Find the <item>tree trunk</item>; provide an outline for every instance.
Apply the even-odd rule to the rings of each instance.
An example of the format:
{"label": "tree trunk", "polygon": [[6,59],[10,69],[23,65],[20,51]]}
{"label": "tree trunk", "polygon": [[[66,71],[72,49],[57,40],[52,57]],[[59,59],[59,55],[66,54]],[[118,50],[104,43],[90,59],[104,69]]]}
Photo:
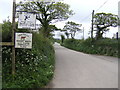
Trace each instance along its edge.
{"label": "tree trunk", "polygon": [[101,36],[100,29],[99,29],[96,34],[96,38],[97,40],[101,38]]}
{"label": "tree trunk", "polygon": [[97,28],[98,29],[96,34],[96,38],[97,40],[102,38],[103,32],[104,34],[103,29],[105,28],[102,27],[101,29],[98,25]]}
{"label": "tree trunk", "polygon": [[71,38],[74,39],[74,37],[71,32]]}
{"label": "tree trunk", "polygon": [[42,32],[45,38],[46,36],[48,38],[50,35],[50,31],[48,27],[49,25],[50,24],[46,23],[42,26],[43,28]]}

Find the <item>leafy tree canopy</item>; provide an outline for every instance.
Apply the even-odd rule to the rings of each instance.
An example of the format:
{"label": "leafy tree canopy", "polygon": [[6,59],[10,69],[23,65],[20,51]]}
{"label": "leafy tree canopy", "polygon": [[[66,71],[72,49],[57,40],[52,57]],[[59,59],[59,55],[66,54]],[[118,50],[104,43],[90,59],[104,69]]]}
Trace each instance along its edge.
{"label": "leafy tree canopy", "polygon": [[96,30],[94,31],[98,31],[96,33],[96,37],[97,39],[102,38],[103,33],[104,33],[110,29],[107,27],[117,27],[118,23],[118,16],[110,13],[96,13],[94,16],[94,23]]}
{"label": "leafy tree canopy", "polygon": [[[70,21],[68,21],[65,26],[64,25],[63,31],[67,31],[71,32],[69,34],[70,34],[72,38],[74,38],[77,31],[80,31],[81,29],[80,30],[81,24],[78,24],[74,22]],[[66,32],[67,34],[66,34],[68,38],[68,34],[67,32]]]}
{"label": "leafy tree canopy", "polygon": [[41,24],[44,29],[43,32],[46,37],[48,37],[50,32],[48,29],[49,24],[55,22],[62,21],[67,19],[72,15],[74,14],[72,10],[68,9],[71,7],[69,5],[61,2],[44,2],[40,1],[42,2],[20,2],[17,6],[18,10],[22,11],[33,12],[37,12],[37,20],[39,20]]}

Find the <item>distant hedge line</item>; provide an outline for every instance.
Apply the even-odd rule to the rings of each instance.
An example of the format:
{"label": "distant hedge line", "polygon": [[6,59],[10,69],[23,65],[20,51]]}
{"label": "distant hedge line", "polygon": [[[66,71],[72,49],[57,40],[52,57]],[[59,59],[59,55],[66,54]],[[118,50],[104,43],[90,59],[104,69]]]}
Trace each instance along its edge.
{"label": "distant hedge line", "polygon": [[32,49],[16,49],[16,72],[14,76],[11,73],[11,47],[2,47],[2,61],[3,65],[2,72],[3,73],[2,78],[3,82],[2,84],[4,89],[7,88],[40,88],[46,86],[52,78],[53,77],[54,67],[54,62],[55,64],[54,57],[54,49],[50,41],[42,36],[42,35],[33,33],[33,45]]}
{"label": "distant hedge line", "polygon": [[118,40],[114,39],[107,39],[109,38],[102,39],[95,41],[95,39],[92,43],[90,38],[86,40],[82,40],[70,39],[66,39],[62,45],[70,49],[71,49],[82,52],[90,54],[95,54],[104,55],[118,57]]}

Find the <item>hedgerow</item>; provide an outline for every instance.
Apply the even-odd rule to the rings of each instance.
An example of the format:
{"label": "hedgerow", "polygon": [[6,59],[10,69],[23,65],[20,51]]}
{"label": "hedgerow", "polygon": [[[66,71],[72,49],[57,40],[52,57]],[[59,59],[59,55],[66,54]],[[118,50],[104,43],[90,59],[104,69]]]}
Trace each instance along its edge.
{"label": "hedgerow", "polygon": [[50,41],[42,36],[42,35],[33,33],[33,45],[32,49],[16,49],[16,65],[15,63],[16,68],[15,75],[12,75],[11,72],[11,66],[12,68],[11,59],[11,47],[2,47],[2,67],[3,65],[2,72],[2,84],[4,89],[7,88],[38,88],[45,87],[49,82],[52,78],[54,73],[54,49]]}
{"label": "hedgerow", "polygon": [[107,39],[102,39],[95,41],[95,39],[92,43],[90,38],[89,37],[88,39],[84,40],[69,39],[66,39],[62,45],[70,49],[71,49],[82,52],[90,54],[97,54],[102,55],[113,56],[117,57],[118,55],[118,40],[114,39],[110,39],[106,38]]}

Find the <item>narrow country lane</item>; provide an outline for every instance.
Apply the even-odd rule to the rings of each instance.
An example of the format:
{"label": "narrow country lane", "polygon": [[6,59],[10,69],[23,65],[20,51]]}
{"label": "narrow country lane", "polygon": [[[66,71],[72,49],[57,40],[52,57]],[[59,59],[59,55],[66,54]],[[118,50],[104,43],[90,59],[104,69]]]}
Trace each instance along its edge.
{"label": "narrow country lane", "polygon": [[54,44],[56,54],[56,58],[55,73],[53,80],[51,82],[48,87],[51,88],[118,88],[118,59],[113,57],[103,56],[92,55],[86,54],[79,52],[74,51],[63,47],[61,46],[57,43]]}

